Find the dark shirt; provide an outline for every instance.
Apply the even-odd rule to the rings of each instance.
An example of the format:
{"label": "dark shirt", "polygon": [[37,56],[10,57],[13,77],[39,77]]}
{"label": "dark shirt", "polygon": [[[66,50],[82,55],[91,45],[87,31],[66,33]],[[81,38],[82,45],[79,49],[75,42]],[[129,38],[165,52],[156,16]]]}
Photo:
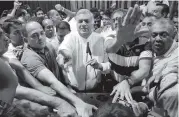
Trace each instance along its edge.
{"label": "dark shirt", "polygon": [[29,46],[24,50],[21,60],[21,62],[31,74],[35,77],[37,77],[38,73],[42,70],[46,68],[50,70],[56,77],[59,81],[63,81],[62,78],[63,77],[61,68],[59,67],[57,62],[56,59],[57,56],[55,51],[51,45],[49,44],[48,43],[44,49],[44,52],[40,51],[36,49],[34,49]]}

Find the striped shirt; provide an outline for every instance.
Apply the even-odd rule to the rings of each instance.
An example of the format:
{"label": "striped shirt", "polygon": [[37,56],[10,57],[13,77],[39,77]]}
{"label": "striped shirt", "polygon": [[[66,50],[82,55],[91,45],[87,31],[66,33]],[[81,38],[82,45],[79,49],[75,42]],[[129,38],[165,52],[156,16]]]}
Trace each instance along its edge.
{"label": "striped shirt", "polygon": [[[123,78],[125,76],[130,76],[132,72],[138,69],[139,61],[142,59],[151,59],[152,61],[152,54],[149,43],[148,42],[144,44],[139,44],[139,40],[137,37],[133,42],[129,42],[125,44],[123,44],[120,48],[117,53],[108,53],[109,62],[111,63],[111,69],[112,71],[113,69],[116,80],[120,82]],[[106,38],[106,41],[110,39],[115,39],[116,37],[115,35],[111,35]]]}

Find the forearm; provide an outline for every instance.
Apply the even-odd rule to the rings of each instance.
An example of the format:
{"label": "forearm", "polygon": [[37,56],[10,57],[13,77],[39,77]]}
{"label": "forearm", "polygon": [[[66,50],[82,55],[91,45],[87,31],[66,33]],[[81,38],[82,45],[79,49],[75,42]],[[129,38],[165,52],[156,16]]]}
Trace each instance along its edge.
{"label": "forearm", "polygon": [[76,12],[73,12],[65,8],[64,8],[63,12],[68,15],[68,16],[73,17],[76,15]]}
{"label": "forearm", "polygon": [[145,78],[147,78],[149,74],[149,70],[147,70],[143,68],[139,69],[131,73],[130,79],[132,80],[133,84],[135,84],[141,81]]}
{"label": "forearm", "polygon": [[14,17],[17,9],[15,8],[14,7],[10,14],[6,15],[9,17]]}
{"label": "forearm", "polygon": [[55,82],[51,84],[51,88],[57,91],[61,96],[65,98],[69,101],[70,101],[71,104],[76,107],[76,105],[78,105],[85,102],[82,101],[82,100],[68,90],[68,88],[63,85],[63,84],[59,82]]}
{"label": "forearm", "polygon": [[43,86],[39,81],[35,78],[24,68],[20,70],[19,69],[19,73],[20,73],[22,78],[24,78],[25,82],[31,86],[33,88],[39,90],[39,88]]}
{"label": "forearm", "polygon": [[49,106],[55,108],[59,107],[64,100],[60,99],[60,98],[48,95],[44,93],[34,89],[28,88],[22,86],[18,86],[16,92],[16,98],[20,99],[24,99],[29,100],[34,102],[39,103],[43,105]]}

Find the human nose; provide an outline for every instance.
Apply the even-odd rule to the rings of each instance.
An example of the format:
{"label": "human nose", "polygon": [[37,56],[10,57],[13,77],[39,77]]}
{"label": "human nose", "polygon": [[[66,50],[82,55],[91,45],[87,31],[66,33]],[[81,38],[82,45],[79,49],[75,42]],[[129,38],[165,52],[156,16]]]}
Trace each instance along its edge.
{"label": "human nose", "polygon": [[155,38],[156,41],[161,41],[162,40],[159,34],[157,34]]}
{"label": "human nose", "polygon": [[85,25],[86,25],[86,23],[83,19],[82,24]]}
{"label": "human nose", "polygon": [[10,39],[6,36],[5,35],[4,41],[7,41],[5,42],[10,43]]}

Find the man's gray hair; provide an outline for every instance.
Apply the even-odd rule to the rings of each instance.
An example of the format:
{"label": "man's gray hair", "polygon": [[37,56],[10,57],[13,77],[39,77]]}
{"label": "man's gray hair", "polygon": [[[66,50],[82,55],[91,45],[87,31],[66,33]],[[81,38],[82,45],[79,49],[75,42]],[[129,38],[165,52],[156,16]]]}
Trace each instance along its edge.
{"label": "man's gray hair", "polygon": [[155,20],[155,21],[152,25],[152,26],[159,23],[159,24],[163,25],[167,25],[167,27],[170,27],[172,33],[173,31],[174,33],[175,29],[173,21],[167,18],[162,18]]}
{"label": "man's gray hair", "polygon": [[90,16],[93,24],[94,20],[94,17],[92,13],[87,9],[80,9],[76,14],[75,19],[77,19],[77,17],[81,14],[86,14]]}

